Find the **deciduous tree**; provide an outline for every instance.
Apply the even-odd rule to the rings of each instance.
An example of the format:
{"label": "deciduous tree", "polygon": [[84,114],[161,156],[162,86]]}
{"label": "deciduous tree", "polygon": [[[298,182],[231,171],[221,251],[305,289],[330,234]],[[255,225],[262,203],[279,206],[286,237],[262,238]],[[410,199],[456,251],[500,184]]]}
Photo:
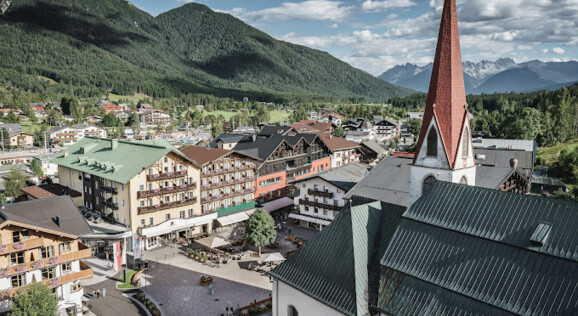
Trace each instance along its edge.
{"label": "deciduous tree", "polygon": [[41,282],[36,282],[22,289],[16,295],[13,300],[12,308],[10,312],[10,316],[52,316],[56,315],[58,303],[56,298],[49,287]]}
{"label": "deciduous tree", "polygon": [[270,214],[262,209],[257,209],[249,218],[246,223],[246,227],[245,236],[247,239],[248,244],[259,248],[259,256],[261,253],[261,247],[270,244],[274,242],[276,238],[276,231],[274,227],[274,221]]}

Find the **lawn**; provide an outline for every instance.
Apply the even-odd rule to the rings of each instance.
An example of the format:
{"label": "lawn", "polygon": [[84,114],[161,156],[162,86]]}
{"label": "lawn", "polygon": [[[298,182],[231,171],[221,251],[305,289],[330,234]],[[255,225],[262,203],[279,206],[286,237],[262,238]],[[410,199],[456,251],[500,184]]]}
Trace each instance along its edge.
{"label": "lawn", "polygon": [[123,284],[119,284],[118,287],[120,289],[132,289],[136,288],[131,282],[132,276],[138,272],[137,270],[127,270],[126,272],[126,276],[127,280],[124,280],[124,273],[121,273],[121,275],[120,282]]}
{"label": "lawn", "polygon": [[[270,112],[270,122],[268,123],[286,122],[291,114],[290,111],[286,111],[274,110]],[[211,115],[220,116],[218,115],[223,115],[226,120],[228,121],[237,113],[230,111],[204,111],[203,114],[204,116]]]}
{"label": "lawn", "polygon": [[[108,96],[108,100],[112,102],[116,102],[122,99],[123,100],[127,100],[130,102],[138,103],[140,100],[148,98],[150,99],[152,98],[148,96],[143,94],[138,94],[131,96],[121,95],[117,95],[109,92]],[[103,96],[103,99],[106,99],[106,96]]]}
{"label": "lawn", "polygon": [[561,151],[567,147],[574,148],[578,146],[578,139],[574,139],[569,141],[559,144],[555,146],[547,147],[543,147],[537,150],[537,155],[545,160],[545,165],[551,166],[558,161],[558,156]]}
{"label": "lawn", "polygon": [[22,130],[24,133],[33,134],[38,130],[40,130],[41,126],[40,124],[25,123],[21,123]]}

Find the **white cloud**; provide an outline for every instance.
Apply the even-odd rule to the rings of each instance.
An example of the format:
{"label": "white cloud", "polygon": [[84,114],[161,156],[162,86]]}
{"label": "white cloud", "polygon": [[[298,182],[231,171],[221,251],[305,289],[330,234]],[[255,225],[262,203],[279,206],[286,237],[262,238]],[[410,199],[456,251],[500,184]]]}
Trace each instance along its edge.
{"label": "white cloud", "polygon": [[249,11],[243,8],[235,8],[229,11],[223,11],[236,16],[244,20],[283,20],[287,19],[314,20],[323,21],[321,20],[340,21],[345,20],[352,14],[353,6],[342,6],[342,2],[325,0],[309,0],[301,2],[284,2],[278,7],[268,8],[256,11]]}
{"label": "white cloud", "polygon": [[184,4],[191,3],[195,2],[195,0],[176,0],[177,3],[182,3]]}
{"label": "white cloud", "polygon": [[366,0],[362,5],[362,9],[367,11],[380,10],[386,10],[396,8],[401,8],[413,6],[417,4],[410,0],[392,0],[380,1],[376,1]]}
{"label": "white cloud", "polygon": [[559,47],[556,47],[552,49],[552,52],[556,54],[564,54],[565,52],[565,50],[564,49]]}
{"label": "white cloud", "polygon": [[339,24],[335,23],[336,24],[333,24],[329,26],[328,27],[332,29],[336,29],[339,28]]}
{"label": "white cloud", "polygon": [[542,53],[545,54],[546,54],[550,51],[547,49],[542,49]]}

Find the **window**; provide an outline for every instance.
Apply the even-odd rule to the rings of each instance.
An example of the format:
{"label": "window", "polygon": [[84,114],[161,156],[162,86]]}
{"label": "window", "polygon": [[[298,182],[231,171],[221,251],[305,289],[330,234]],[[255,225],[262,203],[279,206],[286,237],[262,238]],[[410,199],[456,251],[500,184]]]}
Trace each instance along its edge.
{"label": "window", "polygon": [[461,176],[463,177],[460,179],[460,184],[466,184],[467,186],[467,180],[465,176]]}
{"label": "window", "polygon": [[23,229],[20,231],[15,231],[12,233],[13,237],[13,242],[18,242],[29,237],[29,234],[28,229]]}
{"label": "window", "polygon": [[13,275],[11,278],[12,287],[15,288],[20,287],[25,285],[25,274],[20,274],[16,275]]}
{"label": "window", "polygon": [[154,221],[153,217],[150,217],[149,220],[149,224],[150,226],[154,226]]}
{"label": "window", "polygon": [[43,280],[47,280],[52,279],[56,277],[56,275],[54,267],[48,267],[43,269],[42,270],[42,278]]}
{"label": "window", "polygon": [[470,146],[469,145],[469,132],[468,128],[466,128],[463,133],[462,138],[462,157],[464,157],[464,158],[469,156],[469,150]]}
{"label": "window", "polygon": [[185,212],[186,211],[182,210],[180,212],[180,218],[183,219],[185,218]]}
{"label": "window", "polygon": [[428,134],[427,139],[427,156],[437,156],[438,148],[437,150],[438,140],[437,133],[434,127],[432,126]]}
{"label": "window", "polygon": [[434,176],[429,176],[424,180],[422,194],[424,194],[429,191],[437,180]]}
{"label": "window", "polygon": [[287,315],[290,316],[298,316],[298,313],[296,309],[293,305],[289,305],[288,308]]}
{"label": "window", "polygon": [[170,196],[165,196],[165,203],[169,203],[170,201]]}
{"label": "window", "polygon": [[193,217],[193,209],[189,209],[188,212],[188,217],[191,218]]}
{"label": "window", "polygon": [[124,184],[121,184],[121,191],[124,191]]}
{"label": "window", "polygon": [[65,252],[69,252],[71,249],[71,242],[64,242],[60,244],[60,251],[61,253]]}
{"label": "window", "polygon": [[167,163],[168,163],[168,157],[165,156],[164,158],[164,162]]}
{"label": "window", "polygon": [[70,262],[66,262],[68,263],[63,263],[61,266],[62,272],[70,272],[72,271],[72,267]]}
{"label": "window", "polygon": [[49,258],[54,256],[53,247],[54,246],[50,246],[46,247],[41,247],[40,250],[40,259]]}
{"label": "window", "polygon": [[80,291],[82,289],[82,285],[80,281],[77,281],[72,284],[71,284],[70,288],[70,292],[72,293]]}
{"label": "window", "polygon": [[24,263],[24,252],[20,252],[16,253],[11,253],[10,256],[10,263],[11,265],[20,264]]}
{"label": "window", "polygon": [[165,218],[167,219],[165,220],[170,220],[171,218],[171,214],[170,213],[166,213]]}
{"label": "window", "polygon": [[318,208],[314,208],[314,213],[318,213]]}
{"label": "window", "polygon": [[145,226],[145,219],[141,219],[140,226],[143,227]]}
{"label": "window", "polygon": [[142,200],[140,202],[140,207],[144,207],[145,206],[145,202],[146,201]]}
{"label": "window", "polygon": [[123,199],[121,199],[121,206],[124,207],[125,205],[125,200]]}
{"label": "window", "polygon": [[139,186],[139,191],[144,191],[144,185],[142,184],[140,185]]}
{"label": "window", "polygon": [[327,215],[328,213],[327,209],[324,209],[323,212],[324,215]]}

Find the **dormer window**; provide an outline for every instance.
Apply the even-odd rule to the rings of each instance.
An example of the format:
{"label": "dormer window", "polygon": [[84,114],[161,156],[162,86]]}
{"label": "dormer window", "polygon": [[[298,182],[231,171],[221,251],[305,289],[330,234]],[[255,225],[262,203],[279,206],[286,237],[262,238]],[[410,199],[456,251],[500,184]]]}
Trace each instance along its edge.
{"label": "dormer window", "polygon": [[427,137],[427,153],[426,151],[427,156],[437,156],[438,150],[437,148],[438,144],[438,139],[436,129],[432,126],[429,131]]}

